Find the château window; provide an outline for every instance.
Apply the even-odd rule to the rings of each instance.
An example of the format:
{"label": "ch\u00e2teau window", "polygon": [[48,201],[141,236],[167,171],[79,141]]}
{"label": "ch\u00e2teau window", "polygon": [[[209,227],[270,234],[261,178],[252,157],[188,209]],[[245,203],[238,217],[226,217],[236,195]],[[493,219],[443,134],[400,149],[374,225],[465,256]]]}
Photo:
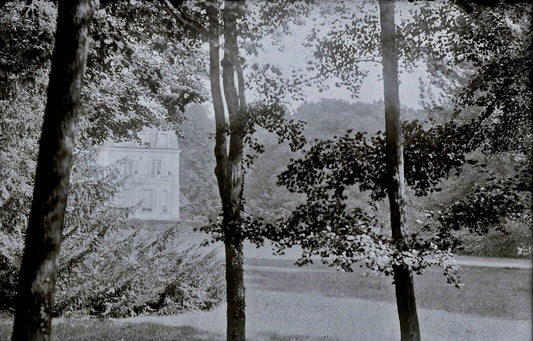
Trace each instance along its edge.
{"label": "ch\u00e2teau window", "polygon": [[129,176],[133,175],[133,160],[129,159],[125,159],[121,161],[122,167],[122,171],[124,176]]}
{"label": "ch\u00e2teau window", "polygon": [[161,204],[161,213],[167,214],[168,212],[168,191],[164,190],[162,191]]}
{"label": "ch\u00e2teau window", "polygon": [[152,160],[151,165],[151,176],[153,177],[157,175],[161,175],[161,160]]}
{"label": "ch\u00e2teau window", "polygon": [[142,212],[152,212],[153,210],[153,190],[149,189],[143,189],[141,192],[141,204]]}

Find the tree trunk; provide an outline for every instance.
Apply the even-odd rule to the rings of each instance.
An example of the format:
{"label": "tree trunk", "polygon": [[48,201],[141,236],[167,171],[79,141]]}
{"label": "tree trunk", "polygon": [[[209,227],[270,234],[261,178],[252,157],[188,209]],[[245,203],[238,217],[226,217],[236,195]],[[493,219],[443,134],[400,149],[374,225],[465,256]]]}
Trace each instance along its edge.
{"label": "tree trunk", "polygon": [[26,236],[25,248],[20,272],[18,292],[12,340],[49,340],[51,332],[51,315],[57,266],[57,257],[59,253],[65,208],[67,199],[70,172],[81,86],[86,62],[88,39],[88,30],[94,9],[95,2],[89,0],[59,1],[56,37],[49,82],[47,103],[43,123],[32,204]]}
{"label": "tree trunk", "polygon": [[[242,71],[239,64],[236,25],[238,3],[226,2],[222,14],[224,25],[224,40],[225,40],[222,78],[230,129],[229,154],[226,138],[226,124],[220,82],[219,53],[219,30],[217,1],[206,4],[209,18],[210,52],[210,78],[216,125],[216,136],[215,155],[217,164],[215,170],[222,202],[223,214],[222,226],[224,238],[226,257],[227,313],[227,339],[234,341],[245,341],[245,291],[243,277],[243,241],[241,231],[241,222],[242,188],[243,182],[242,159],[246,107]],[[235,73],[239,79],[238,90],[235,84]]]}
{"label": "tree trunk", "polygon": [[[406,231],[403,147],[401,126],[399,92],[398,87],[398,54],[396,40],[394,18],[394,1],[383,0],[379,2],[380,11],[382,56],[386,128],[385,132],[386,136],[387,190],[390,206],[392,237],[400,251],[406,250],[408,246],[405,239]],[[410,340],[420,340],[420,336],[415,297],[412,270],[402,265],[393,267],[397,306],[399,316],[401,333],[401,339],[405,341]]]}
{"label": "tree trunk", "polygon": [[246,341],[245,332],[245,290],[243,276],[243,246],[242,242],[230,242],[227,238],[225,242],[226,262],[226,274],[227,296],[227,340],[236,341]]}

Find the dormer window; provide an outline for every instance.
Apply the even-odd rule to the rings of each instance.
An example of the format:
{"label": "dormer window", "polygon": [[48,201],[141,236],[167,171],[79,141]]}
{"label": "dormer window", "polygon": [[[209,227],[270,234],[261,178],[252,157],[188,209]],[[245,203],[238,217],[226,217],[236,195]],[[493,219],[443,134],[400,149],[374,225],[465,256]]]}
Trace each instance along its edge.
{"label": "dormer window", "polygon": [[166,133],[160,133],[159,136],[159,140],[158,142],[159,146],[163,147],[167,147],[168,145],[168,134]]}

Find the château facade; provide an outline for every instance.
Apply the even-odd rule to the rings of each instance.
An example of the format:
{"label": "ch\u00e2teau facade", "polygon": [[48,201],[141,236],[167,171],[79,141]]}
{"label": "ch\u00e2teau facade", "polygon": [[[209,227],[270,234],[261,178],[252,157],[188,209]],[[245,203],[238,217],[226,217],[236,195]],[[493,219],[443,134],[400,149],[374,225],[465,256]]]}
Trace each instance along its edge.
{"label": "ch\u00e2teau facade", "polygon": [[152,128],[144,128],[139,135],[140,141],[130,141],[117,143],[109,141],[103,144],[99,158],[99,164],[112,167],[125,177],[125,184],[122,190],[114,198],[116,204],[125,207],[138,205],[131,218],[145,220],[180,220],[180,208],[188,204],[187,200],[180,192],[179,174],[180,170],[179,159],[181,150],[179,148],[177,136],[174,132],[162,131]]}

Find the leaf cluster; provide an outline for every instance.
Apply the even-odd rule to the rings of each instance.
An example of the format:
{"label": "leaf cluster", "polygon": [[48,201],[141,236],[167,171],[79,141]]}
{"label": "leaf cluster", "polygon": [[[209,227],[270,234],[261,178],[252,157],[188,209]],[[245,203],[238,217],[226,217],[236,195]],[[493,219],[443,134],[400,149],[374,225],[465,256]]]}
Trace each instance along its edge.
{"label": "leaf cluster", "polygon": [[298,121],[288,117],[284,106],[276,102],[272,103],[264,102],[254,102],[248,106],[245,118],[246,122],[244,130],[244,143],[256,154],[249,154],[245,155],[245,167],[250,168],[257,155],[263,153],[265,150],[264,146],[254,134],[261,128],[274,135],[279,144],[287,142],[293,152],[302,148],[306,142],[306,140],[302,133],[305,123],[302,121]]}
{"label": "leaf cluster", "polygon": [[[128,3],[114,2],[96,12],[94,23],[91,30],[92,42],[89,53],[85,92],[81,93],[87,106],[83,106],[86,130],[85,139],[93,143],[101,143],[110,136],[118,140],[135,138],[137,133],[145,125],[158,126],[164,125],[168,128],[178,131],[178,127],[183,118],[182,114],[187,104],[203,101],[206,97],[203,80],[207,73],[200,40],[187,34],[187,30],[172,9],[160,2],[147,4],[143,2],[135,1]],[[192,5],[180,10],[185,11],[200,10]],[[157,20],[158,25],[153,25],[153,20]]]}
{"label": "leaf cluster", "polygon": [[[385,170],[385,138],[383,133],[379,132],[369,138],[366,133],[354,133],[350,130],[343,136],[327,140],[316,140],[302,158],[293,161],[279,177],[279,184],[285,186],[292,192],[305,193],[309,198],[316,199],[321,197],[329,190],[335,198],[346,199],[344,192],[349,186],[358,185],[360,191],[371,191],[373,200],[380,200],[386,197]],[[427,129],[417,120],[403,123],[405,171],[407,183],[415,189],[417,195],[424,195],[435,189],[435,185],[452,170],[457,170],[466,161],[464,153],[474,144],[472,134],[465,135],[465,131],[471,133],[471,125],[459,125],[453,121]]]}
{"label": "leaf cluster", "polygon": [[[449,225],[464,227],[484,233],[488,231],[486,226],[491,226],[506,216],[523,215],[526,208],[519,188],[524,188],[523,182],[497,180],[490,189],[480,188],[438,217],[441,227],[439,233],[432,235],[415,233],[409,236],[408,248],[399,250],[387,235],[380,224],[372,214],[357,207],[350,207],[348,203],[356,185],[361,192],[371,191],[371,207],[386,196],[385,170],[385,139],[381,131],[369,138],[366,133],[354,133],[350,130],[343,136],[315,142],[300,159],[292,161],[278,179],[278,184],[286,187],[290,192],[306,194],[306,202],[292,211],[288,218],[281,219],[271,224],[257,219],[250,223],[252,232],[276,242],[281,249],[298,244],[304,249],[300,263],[308,262],[314,254],[330,264],[346,270],[355,262],[361,262],[371,269],[389,274],[393,267],[403,263],[417,273],[430,265],[442,265],[449,282],[457,283],[450,251],[456,246]],[[453,121],[427,128],[417,121],[405,122],[402,126],[404,140],[405,180],[417,196],[423,196],[433,191],[440,191],[439,184],[453,172],[458,175],[466,163],[475,164],[476,160],[467,159],[468,152],[476,149],[483,145],[485,137],[477,133],[477,120],[464,124]],[[262,239],[256,237],[260,244]]]}
{"label": "leaf cluster", "polygon": [[455,248],[462,243],[454,232],[464,228],[472,234],[483,235],[489,233],[491,227],[505,234],[509,233],[503,221],[516,221],[531,225],[531,216],[529,212],[531,208],[530,175],[526,173],[526,169],[512,177],[503,178],[495,177],[489,177],[486,182],[476,184],[466,196],[455,202],[443,211],[431,211],[427,213],[438,222],[439,245],[444,248],[450,247]]}
{"label": "leaf cluster", "polygon": [[17,95],[17,85],[23,84],[30,86],[38,84],[44,92],[47,79],[43,82],[39,74],[42,69],[47,69],[52,51],[54,41],[55,25],[54,26],[57,10],[56,6],[53,2],[45,1],[34,1],[30,2],[20,1],[11,1],[0,7],[0,99],[6,99]]}

